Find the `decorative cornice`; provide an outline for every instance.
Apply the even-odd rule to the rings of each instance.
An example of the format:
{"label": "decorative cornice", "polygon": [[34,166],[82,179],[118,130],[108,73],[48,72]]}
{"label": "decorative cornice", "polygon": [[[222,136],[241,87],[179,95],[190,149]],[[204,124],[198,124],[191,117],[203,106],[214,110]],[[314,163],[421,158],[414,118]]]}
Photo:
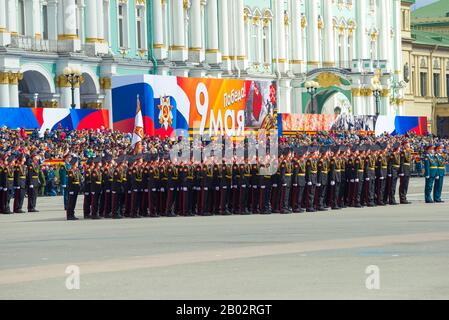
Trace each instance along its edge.
{"label": "decorative cornice", "polygon": [[99,80],[100,84],[100,88],[104,90],[110,90],[112,87],[112,79],[109,77],[101,77]]}
{"label": "decorative cornice", "polygon": [[58,36],[58,40],[79,40],[79,39],[78,35],[74,34],[61,34],[59,35]]}
{"label": "decorative cornice", "polygon": [[[19,81],[23,79],[23,74],[19,72],[15,73],[13,72],[8,72],[7,74],[9,82],[9,84],[16,85],[18,85]],[[5,82],[4,84],[6,84]]]}

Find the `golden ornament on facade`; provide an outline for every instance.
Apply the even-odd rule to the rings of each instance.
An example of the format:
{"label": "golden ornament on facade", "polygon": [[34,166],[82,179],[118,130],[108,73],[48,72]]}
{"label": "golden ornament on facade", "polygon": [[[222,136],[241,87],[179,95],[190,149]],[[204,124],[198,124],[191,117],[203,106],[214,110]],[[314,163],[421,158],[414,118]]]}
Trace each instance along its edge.
{"label": "golden ornament on facade", "polygon": [[0,72],[0,84],[9,84],[9,72]]}
{"label": "golden ornament on facade", "polygon": [[288,26],[289,24],[289,18],[288,14],[284,14],[284,22],[285,26]]}
{"label": "golden ornament on facade", "polygon": [[377,41],[378,33],[376,31],[372,31],[374,32],[371,32],[370,37],[372,42],[373,42]]}
{"label": "golden ornament on facade", "polygon": [[19,81],[23,79],[23,74],[19,72],[15,73],[13,72],[9,72],[8,75],[9,80],[9,84],[18,85]]}
{"label": "golden ornament on facade", "polygon": [[50,101],[44,101],[42,102],[42,106],[45,108],[58,108],[58,102],[57,100],[54,100]]}
{"label": "golden ornament on facade", "polygon": [[380,94],[381,97],[389,97],[390,95],[390,89],[383,89]]}
{"label": "golden ornament on facade", "polygon": [[307,19],[305,15],[302,15],[301,20],[301,28],[303,29],[307,27]]}
{"label": "golden ornament on facade", "polygon": [[319,17],[318,22],[318,29],[321,30],[322,30],[324,26],[323,19],[322,21],[321,17]]}
{"label": "golden ornament on facade", "polygon": [[100,88],[104,90],[110,90],[112,87],[112,79],[108,77],[104,77],[100,78]]}
{"label": "golden ornament on facade", "polygon": [[320,85],[320,87],[325,88],[333,86],[339,86],[343,83],[341,83],[341,78],[337,75],[333,73],[327,72],[323,73],[322,73],[317,76],[316,80]]}

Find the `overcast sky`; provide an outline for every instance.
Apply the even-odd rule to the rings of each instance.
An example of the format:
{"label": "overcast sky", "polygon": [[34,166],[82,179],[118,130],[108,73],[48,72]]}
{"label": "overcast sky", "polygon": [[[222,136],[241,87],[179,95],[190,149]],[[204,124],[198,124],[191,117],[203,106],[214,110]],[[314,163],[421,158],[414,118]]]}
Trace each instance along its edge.
{"label": "overcast sky", "polygon": [[416,0],[416,4],[414,5],[414,9],[416,9],[423,6],[428,4],[431,3],[438,1],[439,0]]}

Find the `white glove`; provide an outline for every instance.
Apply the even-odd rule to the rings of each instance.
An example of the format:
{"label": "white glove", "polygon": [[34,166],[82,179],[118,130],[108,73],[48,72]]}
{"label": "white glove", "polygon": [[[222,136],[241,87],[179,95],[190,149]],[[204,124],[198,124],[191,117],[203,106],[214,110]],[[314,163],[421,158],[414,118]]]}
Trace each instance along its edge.
{"label": "white glove", "polygon": [[316,186],[319,187],[322,185],[318,183],[317,184]]}
{"label": "white glove", "polygon": [[384,177],[381,177],[378,179],[383,180],[384,180]]}
{"label": "white glove", "polygon": [[399,174],[400,177],[404,177],[406,175],[402,174]]}
{"label": "white glove", "polygon": [[431,177],[429,176],[424,177],[427,179],[428,179]]}
{"label": "white glove", "polygon": [[32,185],[28,186],[31,188],[34,188],[34,186]]}
{"label": "white glove", "polygon": [[312,182],[308,182],[307,184],[308,186],[312,186]]}
{"label": "white glove", "polygon": [[355,181],[357,184],[360,180],[359,179],[355,179]]}
{"label": "white glove", "polygon": [[351,179],[350,182],[353,183],[356,181],[353,179]]}
{"label": "white glove", "polygon": [[369,181],[370,181],[370,178],[367,178],[364,180]]}
{"label": "white glove", "polygon": [[388,177],[392,177],[392,174],[388,174]]}
{"label": "white glove", "polygon": [[215,190],[218,191],[221,189],[219,187],[215,187]]}
{"label": "white glove", "polygon": [[204,187],[203,189],[204,191],[208,191],[208,187]]}
{"label": "white glove", "polygon": [[435,178],[436,180],[440,180],[438,179],[441,177],[437,176]]}
{"label": "white glove", "polygon": [[335,185],[335,181],[331,181],[330,185],[333,186]]}
{"label": "white glove", "polygon": [[297,184],[293,184],[293,187],[297,187],[298,185]]}

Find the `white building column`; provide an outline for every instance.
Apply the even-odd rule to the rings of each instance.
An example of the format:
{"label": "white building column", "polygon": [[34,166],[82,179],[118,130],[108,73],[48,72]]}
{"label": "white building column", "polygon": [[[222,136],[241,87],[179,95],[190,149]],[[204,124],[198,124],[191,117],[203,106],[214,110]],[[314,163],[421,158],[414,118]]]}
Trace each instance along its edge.
{"label": "white building column", "polygon": [[294,73],[301,73],[302,69],[303,60],[302,53],[303,48],[302,47],[302,39],[301,35],[302,31],[301,22],[301,8],[300,1],[293,0],[291,5],[292,9],[291,20],[291,40],[292,44],[291,49],[292,54],[291,55],[291,60],[288,62],[291,64],[291,68]]}
{"label": "white building column", "polygon": [[278,71],[284,74],[287,70],[286,47],[286,37],[285,39],[286,29],[284,17],[284,0],[273,0],[273,11],[274,16],[273,20],[274,30],[274,42],[275,44],[273,49],[274,53],[274,57],[273,61],[275,64],[277,72]]}
{"label": "white building column", "polygon": [[[96,16],[97,22],[97,39],[100,41],[104,41],[104,4],[103,0],[96,0],[97,2],[96,11],[97,9],[97,18]],[[90,0],[92,1],[94,0]]]}
{"label": "white building column", "polygon": [[81,50],[81,43],[79,38],[77,34],[77,24],[76,5],[75,0],[61,0],[58,4],[58,41],[59,39],[58,48],[59,51],[68,52],[72,52]]}
{"label": "white building column", "polygon": [[357,41],[355,42],[357,46],[357,59],[369,59],[369,48],[370,44],[367,37],[366,28],[367,13],[366,9],[368,5],[366,0],[357,0],[355,2],[357,13],[357,21],[358,25],[356,31]]}
{"label": "white building column", "polygon": [[21,80],[23,75],[21,73],[17,72],[11,72],[9,75],[9,106],[12,107],[19,107],[19,95],[18,86],[19,80]]}
{"label": "white building column", "polygon": [[380,51],[380,60],[387,60],[387,70],[389,70],[389,66],[391,65],[390,60],[390,56],[391,28],[391,24],[390,5],[390,1],[380,1],[380,15],[381,19],[380,24],[380,37],[379,41]]}
{"label": "white building column", "polygon": [[86,37],[85,42],[88,43],[93,43],[97,42],[97,26],[98,28],[97,19],[97,1],[95,0],[91,0],[86,2]]}
{"label": "white building column", "polygon": [[335,50],[334,37],[333,18],[332,9],[333,5],[332,0],[324,0],[324,45],[325,51],[324,49],[323,66],[326,67],[335,67]]}
{"label": "white building column", "polygon": [[189,21],[190,21],[189,31],[190,33],[189,61],[196,62],[203,62],[205,58],[204,54],[204,50],[202,42],[202,25],[203,21],[202,16],[202,7],[201,0],[192,0],[191,3],[192,3],[190,11],[191,16]]}
{"label": "white building column", "polygon": [[48,36],[49,40],[57,40],[58,36],[58,0],[49,0],[47,1],[48,31]]}
{"label": "white building column", "polygon": [[206,9],[207,17],[206,19],[207,23],[207,38],[206,57],[206,61],[210,64],[217,64],[221,63],[222,59],[221,58],[221,54],[219,50],[219,44],[218,21],[218,5],[217,0],[208,0]]}
{"label": "white building column", "polygon": [[292,89],[292,101],[291,112],[297,114],[302,114],[303,112],[302,97],[303,97],[304,89],[305,88],[301,87],[302,81],[300,80],[292,80],[291,84],[293,88]]}
{"label": "white building column", "polygon": [[283,113],[291,113],[292,109],[291,108],[291,79],[285,78],[278,80],[279,93],[278,110],[278,112]]}
{"label": "white building column", "polygon": [[159,60],[167,59],[167,52],[166,45],[164,42],[164,37],[163,16],[162,1],[153,1],[153,15],[152,19],[153,25],[153,46],[155,58]]}
{"label": "white building column", "polygon": [[231,70],[230,56],[229,45],[229,23],[228,10],[229,0],[218,0],[219,16],[219,46],[222,56],[223,64],[225,70]]}
{"label": "white building column", "polygon": [[0,107],[9,107],[9,102],[10,104],[9,97],[9,73],[6,71],[0,71]]}
{"label": "white building column", "polygon": [[234,26],[234,36],[236,37],[235,41],[236,45],[235,52],[238,67],[241,71],[245,71],[248,67],[248,59],[246,51],[245,43],[244,26],[245,25],[244,18],[244,4],[243,0],[233,0],[235,3],[234,10],[235,10],[232,14],[235,16],[236,22]]}
{"label": "white building column", "polygon": [[27,32],[28,36],[34,37],[37,39],[41,39],[42,37],[41,22],[41,9],[40,0],[33,0],[29,3],[28,11],[29,9],[30,17],[29,29]]}
{"label": "white building column", "polygon": [[171,9],[172,11],[170,15],[172,20],[171,24],[173,27],[172,33],[173,31],[172,42],[170,48],[171,60],[177,62],[182,62],[187,60],[188,56],[186,45],[185,16],[185,11],[183,1],[175,0],[171,0]]}
{"label": "white building column", "polygon": [[308,55],[308,59],[307,63],[308,65],[308,69],[316,69],[319,65],[320,50],[319,45],[319,39],[318,16],[318,4],[317,0],[309,0],[306,2],[307,8],[307,18],[308,22],[307,39]]}
{"label": "white building column", "polygon": [[8,0],[0,0],[0,46],[4,46],[9,45],[11,40],[10,38],[10,34],[8,29],[7,20],[7,10],[6,1]]}
{"label": "white building column", "polygon": [[7,13],[8,29],[11,34],[12,35],[16,35],[18,34],[17,17],[17,0],[7,0],[7,6],[8,8]]}

